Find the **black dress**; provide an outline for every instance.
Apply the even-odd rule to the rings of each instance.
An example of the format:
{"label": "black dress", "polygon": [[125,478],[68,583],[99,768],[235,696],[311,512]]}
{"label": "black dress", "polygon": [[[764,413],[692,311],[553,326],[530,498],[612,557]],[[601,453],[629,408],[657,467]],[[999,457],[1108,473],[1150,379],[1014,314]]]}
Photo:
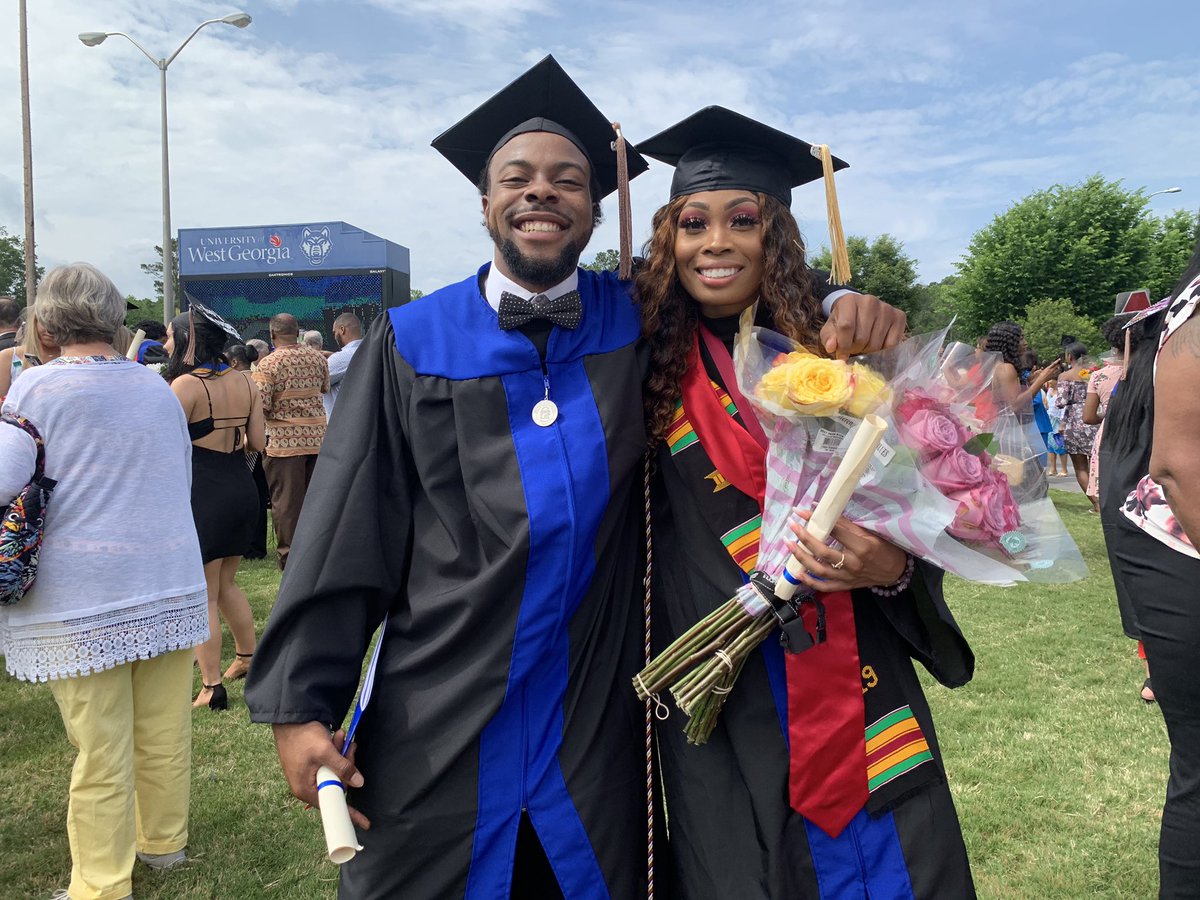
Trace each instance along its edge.
{"label": "black dress", "polygon": [[[257,491],[243,450],[237,448],[229,453],[198,446],[193,443],[191,504],[204,564],[220,559],[245,555],[253,543],[255,525],[259,516],[259,501]],[[240,430],[248,425],[249,417],[214,417],[205,377],[198,377],[209,399],[209,414],[207,418],[188,423],[189,435],[193,442],[221,429],[235,429],[234,446],[240,445]]]}
{"label": "black dress", "polygon": [[[1123,509],[1128,496],[1149,469],[1153,432],[1153,421],[1144,415],[1127,422],[1126,427],[1137,431],[1137,439],[1125,443],[1134,449],[1127,453],[1118,453],[1114,446],[1119,440],[1114,430],[1104,429],[1099,450],[1099,463],[1106,476],[1100,482],[1099,497],[1102,527],[1114,583],[1123,632],[1129,638],[1140,641],[1141,635],[1128,578],[1130,567],[1138,564],[1138,552],[1132,548],[1143,544],[1134,537],[1142,532],[1124,516]],[[1121,402],[1117,398],[1126,384],[1120,383],[1110,405]]]}

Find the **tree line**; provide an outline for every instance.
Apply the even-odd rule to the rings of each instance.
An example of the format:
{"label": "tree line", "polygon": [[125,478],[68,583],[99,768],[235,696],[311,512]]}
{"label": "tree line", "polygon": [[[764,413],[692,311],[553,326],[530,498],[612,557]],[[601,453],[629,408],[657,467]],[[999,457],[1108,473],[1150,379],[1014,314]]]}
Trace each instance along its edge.
{"label": "tree line", "polygon": [[[1065,333],[1078,337],[1095,353],[1105,350],[1099,328],[1113,313],[1116,293],[1145,288],[1156,301],[1167,294],[1185,269],[1200,235],[1200,216],[1181,209],[1160,218],[1150,213],[1146,194],[1095,175],[1076,185],[1056,185],[1030,194],[996,216],[972,238],[953,275],[927,284],[918,281],[917,261],[905,253],[903,243],[892,235],[847,237],[852,288],[879,296],[907,312],[912,333],[931,332],[954,321],[953,337],[972,342],[998,321],[1012,320],[1022,324],[1029,344],[1044,361],[1060,354],[1059,340]],[[604,249],[585,268],[616,269],[617,251]],[[808,259],[813,268],[829,270],[831,259],[829,248],[822,248]]]}
{"label": "tree line", "polygon": [[[1030,194],[997,215],[972,237],[953,274],[937,282],[919,283],[916,260],[905,253],[903,242],[891,235],[848,237],[852,288],[881,297],[906,311],[913,333],[932,331],[954,321],[954,337],[971,342],[999,320],[1014,320],[1024,325],[1030,345],[1045,359],[1054,358],[1062,334],[1074,334],[1095,351],[1103,350],[1098,327],[1112,315],[1115,294],[1145,287],[1154,299],[1166,296],[1185,267],[1200,236],[1200,216],[1181,209],[1161,217],[1151,214],[1144,190],[1128,190],[1095,174],[1076,185],[1056,185]],[[22,239],[0,226],[0,295],[25,297]],[[128,322],[162,318],[162,247],[155,246],[156,259],[140,266],[153,279],[155,298],[126,298],[138,307],[129,311]],[[601,270],[617,268],[617,250],[600,250],[584,268]],[[830,252],[824,247],[809,258],[813,268],[829,269]]]}

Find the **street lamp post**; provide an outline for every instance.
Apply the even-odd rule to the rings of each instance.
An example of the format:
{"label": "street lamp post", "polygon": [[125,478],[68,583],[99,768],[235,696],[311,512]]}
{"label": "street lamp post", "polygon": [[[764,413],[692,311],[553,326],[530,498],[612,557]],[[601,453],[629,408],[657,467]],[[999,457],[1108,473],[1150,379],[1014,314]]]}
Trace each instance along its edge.
{"label": "street lamp post", "polygon": [[167,104],[167,69],[183,49],[202,28],[214,24],[226,24],[243,29],[251,23],[252,17],[244,12],[237,12],[218,18],[210,19],[198,25],[170,56],[157,59],[128,34],[121,32],[86,32],[78,35],[80,41],[90,47],[97,46],[110,36],[119,36],[125,38],[147,57],[160,70],[160,104],[163,227],[162,255],[163,259],[163,310],[164,324],[169,323],[175,314],[174,267],[174,255],[172,251],[172,238],[170,204]]}
{"label": "street lamp post", "polygon": [[1151,193],[1147,195],[1147,199],[1159,194],[1178,193],[1183,189],[1179,187],[1169,187],[1171,188],[1162,189]]}

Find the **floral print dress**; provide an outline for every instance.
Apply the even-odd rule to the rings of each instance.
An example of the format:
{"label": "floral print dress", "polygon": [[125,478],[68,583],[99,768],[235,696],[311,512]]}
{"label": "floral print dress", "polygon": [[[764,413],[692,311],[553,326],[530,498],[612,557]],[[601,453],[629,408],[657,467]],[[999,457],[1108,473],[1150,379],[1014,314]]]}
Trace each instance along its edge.
{"label": "floral print dress", "polygon": [[1059,380],[1056,404],[1063,410],[1062,431],[1066,453],[1088,455],[1092,453],[1097,427],[1083,424],[1082,415],[1087,393],[1087,382],[1083,380]]}
{"label": "floral print dress", "polygon": [[1099,399],[1098,410],[1102,420],[1096,431],[1089,463],[1089,477],[1087,495],[1099,499],[1099,451],[1104,428],[1103,421],[1115,387],[1120,379],[1124,367],[1119,363],[1110,363],[1092,374],[1088,381],[1087,394],[1095,393]]}
{"label": "floral print dress", "polygon": [[[1162,486],[1147,474],[1129,495],[1125,503],[1124,514],[1132,522],[1148,534],[1175,550],[1195,558],[1200,558],[1200,552],[1192,544],[1188,536],[1172,511]],[[1200,305],[1200,276],[1197,276],[1170,304],[1159,347],[1159,353],[1174,332],[1190,319]]]}

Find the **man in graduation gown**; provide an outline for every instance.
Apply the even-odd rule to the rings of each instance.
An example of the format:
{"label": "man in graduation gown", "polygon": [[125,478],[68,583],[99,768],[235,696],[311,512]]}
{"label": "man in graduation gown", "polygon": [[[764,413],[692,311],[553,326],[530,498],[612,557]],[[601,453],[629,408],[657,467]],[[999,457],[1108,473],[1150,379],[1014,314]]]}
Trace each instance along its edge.
{"label": "man in graduation gown", "polygon": [[[549,57],[434,142],[482,190],[485,221],[498,247],[493,265],[377,319],[357,352],[339,395],[339,427],[323,447],[281,592],[256,655],[246,695],[255,721],[274,723],[280,755],[294,791],[332,746],[325,724],[339,723],[352,703],[370,636],[387,614],[373,697],[359,728],[356,765],[364,783],[349,800],[371,823],[358,833],[365,849],[341,870],[340,896],[356,898],[492,898],[508,896],[631,897],[645,893],[645,823],[642,707],[628,687],[642,660],[640,462],[646,445],[639,398],[638,317],[627,288],[615,278],[576,268],[592,231],[599,200],[617,186],[612,126]],[[631,151],[631,174],[647,166]]]}
{"label": "man in graduation gown", "polygon": [[[278,600],[258,647],[246,691],[253,721],[273,723],[281,762],[295,795],[313,801],[317,765],[328,764],[348,782],[363,851],[341,869],[342,898],[554,897],[589,898],[646,896],[644,713],[629,684],[643,663],[643,425],[638,313],[625,281],[576,267],[604,197],[618,182],[611,125],[549,56],[433,143],[482,191],[484,219],[496,245],[494,261],[469,277],[381,316],[359,347],[338,398],[339,425],[323,445]],[[354,764],[339,757],[329,734],[351,706],[370,636],[387,615],[374,689],[360,726]],[[630,150],[629,173],[636,176],[647,164]],[[840,324],[858,338],[853,316]]]}

